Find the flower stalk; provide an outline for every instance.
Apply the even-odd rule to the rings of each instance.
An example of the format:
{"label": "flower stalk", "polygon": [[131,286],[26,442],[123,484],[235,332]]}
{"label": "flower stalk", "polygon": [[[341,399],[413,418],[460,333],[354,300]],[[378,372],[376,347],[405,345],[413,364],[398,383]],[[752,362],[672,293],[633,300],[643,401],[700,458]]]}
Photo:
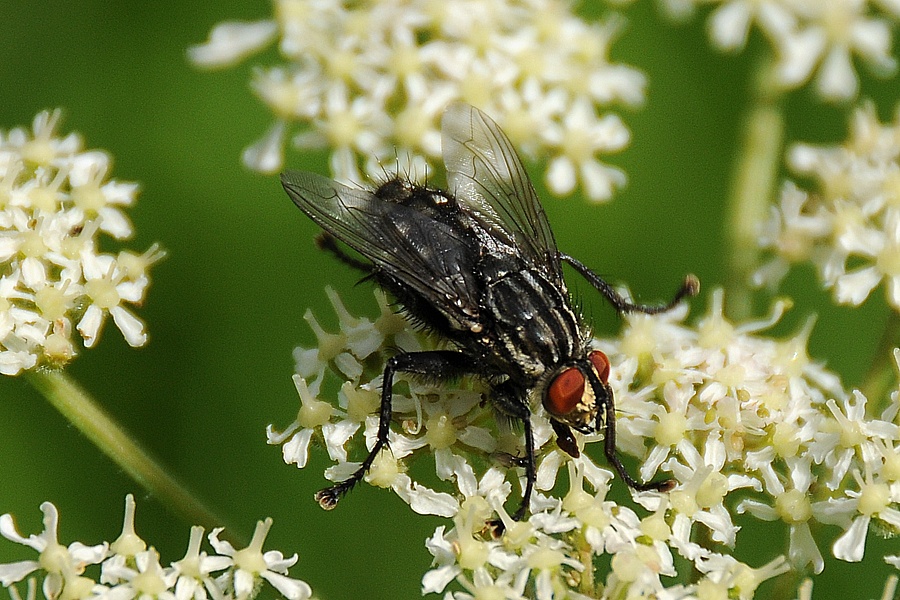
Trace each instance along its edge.
{"label": "flower stalk", "polygon": [[871,400],[873,413],[877,414],[884,410],[891,399],[891,392],[897,389],[897,371],[896,350],[900,345],[900,316],[896,311],[891,311],[886,319],[882,336],[873,355],[872,364],[865,377],[861,389],[864,395]]}
{"label": "flower stalk", "polygon": [[198,498],[173,477],[114,420],[96,402],[83,388],[63,371],[40,369],[25,372],[25,377],[68,421],[80,431],[97,447],[143,487],[159,498],[187,521],[210,529],[224,524],[223,520],[214,515]]}
{"label": "flower stalk", "polygon": [[772,200],[782,152],[784,132],[784,120],[779,94],[770,73],[771,67],[765,63],[760,70],[754,92],[753,104],[749,109],[742,134],[741,150],[733,178],[729,209],[728,234],[730,245],[728,256],[729,277],[727,287],[731,317],[738,320],[752,316],[752,300],[751,277],[759,265],[758,237],[760,224],[764,221],[767,209]]}

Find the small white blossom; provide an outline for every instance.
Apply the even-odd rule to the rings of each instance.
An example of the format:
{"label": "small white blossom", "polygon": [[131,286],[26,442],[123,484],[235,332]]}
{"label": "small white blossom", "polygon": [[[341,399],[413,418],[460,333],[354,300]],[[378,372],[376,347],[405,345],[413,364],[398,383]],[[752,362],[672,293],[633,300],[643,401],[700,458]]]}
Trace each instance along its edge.
{"label": "small white blossom", "polygon": [[262,548],[273,520],[268,517],[266,520],[258,522],[252,540],[246,548],[237,551],[228,541],[219,540],[218,536],[222,529],[218,528],[210,534],[209,540],[214,549],[221,555],[231,557],[232,565],[230,576],[235,600],[243,600],[254,597],[260,579],[267,581],[272,587],[288,600],[308,600],[312,594],[310,587],[305,582],[287,576],[288,569],[297,562],[297,554],[285,559],[281,552],[273,550],[263,553]]}
{"label": "small white blossom", "polygon": [[407,161],[413,164],[395,167],[424,177],[440,164],[439,119],[445,106],[462,99],[494,115],[516,143],[532,156],[548,158],[547,179],[554,194],[569,194],[579,186],[591,200],[605,201],[626,182],[624,173],[604,163],[602,157],[622,150],[629,142],[629,131],[610,109],[611,104],[639,105],[644,99],[645,77],[632,67],[611,62],[609,49],[620,27],[615,18],[598,25],[580,20],[566,3],[555,0],[532,0],[524,3],[507,0],[466,0],[443,4],[428,0],[399,0],[390,2],[350,4],[329,0],[299,4],[291,0],[277,0],[274,19],[250,23],[225,22],[214,27],[207,43],[190,48],[189,60],[204,68],[229,66],[277,38],[282,63],[256,69],[252,89],[275,115],[274,125],[243,153],[246,166],[269,174],[282,168],[282,146],[290,139],[296,148],[329,148],[332,174],[343,182],[383,177],[387,165]]}
{"label": "small white blossom", "polygon": [[790,86],[806,83],[817,69],[816,89],[826,100],[845,100],[855,98],[859,87],[858,77],[852,62],[854,55],[865,62],[878,74],[889,75],[896,70],[896,61],[891,55],[891,17],[873,11],[868,0],[831,0],[824,2],[813,0],[794,0],[791,4],[795,7],[798,24],[797,30],[782,38],[780,48],[781,55],[778,70],[782,84]]}
{"label": "small white blossom", "polygon": [[217,600],[220,593],[212,574],[229,568],[234,564],[230,557],[222,556],[210,556],[201,549],[204,531],[202,527],[194,526],[191,530],[188,548],[184,557],[172,564],[173,571],[177,578],[175,588],[175,600],[207,600],[208,594]]}
{"label": "small white blossom", "polygon": [[210,33],[210,39],[206,44],[189,48],[188,55],[191,61],[198,66],[221,67],[230,66],[237,63],[245,57],[254,53],[271,42],[277,32],[277,24],[273,21],[267,21],[253,22],[223,22],[216,26]]}
{"label": "small white blossom", "polygon": [[114,586],[100,596],[100,600],[175,600],[175,596],[172,590],[177,580],[178,574],[171,569],[165,570],[159,563],[159,555],[153,547],[136,554],[133,558],[133,568],[123,563],[103,570],[112,584],[115,579]]}
{"label": "small white blossom", "polygon": [[759,243],[772,257],[754,275],[755,283],[776,286],[792,264],[811,262],[817,267],[824,286],[833,289],[835,300],[843,304],[860,305],[882,281],[888,300],[895,310],[900,310],[900,169],[900,122],[879,123],[873,104],[865,104],[854,112],[847,141],[839,146],[796,145],[789,151],[788,164],[796,174],[814,180],[814,190],[806,191],[789,182],[783,187],[778,207],[772,208],[772,216],[761,232]]}
{"label": "small white blossom", "polygon": [[139,188],[134,184],[108,179],[112,159],[102,151],[84,150],[81,139],[74,134],[58,139],[55,130],[61,112],[41,112],[35,119],[30,132],[20,127],[0,136],[0,258],[4,272],[0,285],[0,373],[11,375],[40,366],[62,366],[77,354],[73,332],[79,331],[87,348],[95,344],[108,314],[131,346],[143,346],[148,339],[143,324],[127,306],[142,303],[149,281],[147,269],[165,255],[156,244],[140,256],[123,250],[117,255],[99,251],[101,233],[119,240],[132,236],[132,225],[121,208],[133,205]]}
{"label": "small white blossom", "polygon": [[[58,512],[51,503],[42,504],[45,529],[43,533],[25,538],[16,531],[11,514],[0,515],[0,534],[11,541],[25,545],[39,552],[38,560],[0,564],[0,584],[9,589],[14,600],[22,600],[14,584],[29,576],[28,600],[35,600],[34,581],[42,575],[44,600],[229,600],[248,599],[258,592],[263,581],[268,582],[277,593],[288,600],[309,600],[312,592],[305,582],[287,576],[287,569],[297,561],[296,555],[286,560],[279,551],[261,552],[272,519],[259,522],[250,547],[237,551],[229,544],[217,538],[222,529],[217,529],[208,538],[216,554],[210,555],[202,549],[203,527],[192,527],[188,549],[183,559],[166,566],[161,565],[159,553],[143,541],[134,529],[135,504],[132,496],[128,494],[122,533],[115,541],[90,547],[75,541],[67,548],[57,542]],[[96,569],[99,564],[99,584],[88,569]]]}
{"label": "small white blossom", "polygon": [[70,583],[78,580],[87,566],[101,563],[107,556],[108,544],[88,546],[75,541],[67,547],[60,544],[57,537],[58,525],[58,511],[53,504],[46,502],[40,506],[44,516],[43,522],[45,529],[41,534],[23,537],[16,530],[12,515],[8,514],[0,515],[0,535],[11,541],[27,546],[40,553],[38,559],[0,565],[0,584],[7,587],[40,570],[46,573],[43,584],[43,591],[46,598],[54,598]]}

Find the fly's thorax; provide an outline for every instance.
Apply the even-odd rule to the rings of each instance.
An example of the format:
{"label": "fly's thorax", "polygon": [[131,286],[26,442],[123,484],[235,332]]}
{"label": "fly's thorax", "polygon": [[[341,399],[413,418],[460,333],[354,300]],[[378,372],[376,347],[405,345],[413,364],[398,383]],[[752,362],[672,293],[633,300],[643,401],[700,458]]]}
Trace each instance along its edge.
{"label": "fly's thorax", "polygon": [[584,432],[595,430],[598,412],[603,404],[607,402],[609,393],[608,380],[610,369],[608,357],[600,350],[593,350],[583,359],[566,364],[546,376],[538,389],[544,408],[553,419]]}

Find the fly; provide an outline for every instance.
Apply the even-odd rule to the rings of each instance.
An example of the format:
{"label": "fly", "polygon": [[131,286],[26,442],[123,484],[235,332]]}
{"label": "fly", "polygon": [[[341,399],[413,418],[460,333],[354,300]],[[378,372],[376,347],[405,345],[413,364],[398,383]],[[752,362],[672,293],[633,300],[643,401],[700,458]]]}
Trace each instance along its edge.
{"label": "fly", "polygon": [[[698,278],[688,275],[670,303],[659,305],[632,304],[581,262],[558,250],[548,221],[524,167],[508,138],[491,118],[473,106],[457,103],[447,108],[442,117],[442,149],[449,191],[427,188],[395,177],[373,190],[352,188],[311,172],[285,172],[280,179],[292,201],[325,231],[319,244],[390,292],[412,319],[450,342],[452,349],[395,354],[385,364],[376,442],[358,469],[348,478],[315,494],[321,507],[331,509],[366,474],[379,452],[388,445],[394,374],[402,372],[444,382],[466,374],[482,378],[490,387],[489,401],[497,412],[523,424],[526,456],[515,461],[525,469],[526,483],[516,520],[523,517],[528,507],[536,476],[534,441],[531,422],[532,406],[539,400],[549,417],[560,448],[575,458],[580,452],[572,430],[587,433],[605,430],[605,456],[629,487],[639,491],[672,489],[673,481],[639,482],[628,473],[617,454],[614,398],[608,379],[611,364],[603,352],[591,348],[589,331],[572,306],[561,267],[567,262],[610,302],[617,312],[661,313],[700,290]],[[361,254],[365,262],[345,254],[336,239]]]}

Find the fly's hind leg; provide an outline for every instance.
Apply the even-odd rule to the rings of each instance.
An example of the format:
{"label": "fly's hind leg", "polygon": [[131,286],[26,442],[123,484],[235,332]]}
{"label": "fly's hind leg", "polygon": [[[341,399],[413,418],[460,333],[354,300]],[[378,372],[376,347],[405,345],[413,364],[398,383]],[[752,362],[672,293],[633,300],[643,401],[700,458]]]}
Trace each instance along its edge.
{"label": "fly's hind leg", "polygon": [[453,351],[425,351],[421,352],[397,354],[388,360],[384,370],[379,417],[379,426],[375,443],[358,469],[348,478],[316,493],[315,498],[322,508],[329,510],[334,508],[340,499],[356,485],[366,474],[382,449],[389,446],[389,434],[392,415],[392,387],[394,374],[398,372],[411,373],[433,381],[446,381],[474,371],[472,361],[462,353]]}
{"label": "fly's hind leg", "polygon": [[351,267],[369,274],[373,274],[373,266],[369,263],[359,260],[348,254],[338,245],[337,240],[333,235],[324,231],[315,237],[315,243],[319,249],[329,252],[342,262]]}

